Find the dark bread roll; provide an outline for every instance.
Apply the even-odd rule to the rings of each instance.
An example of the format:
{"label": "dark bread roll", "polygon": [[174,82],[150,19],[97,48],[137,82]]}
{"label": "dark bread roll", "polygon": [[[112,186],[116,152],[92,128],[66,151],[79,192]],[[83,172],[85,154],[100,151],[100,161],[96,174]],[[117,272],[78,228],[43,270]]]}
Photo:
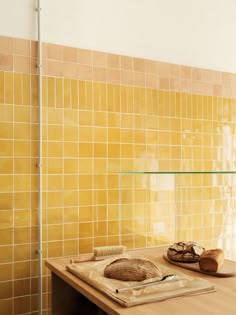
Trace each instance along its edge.
{"label": "dark bread roll", "polygon": [[209,249],[211,250],[207,250],[202,253],[199,260],[199,266],[202,271],[212,272],[216,272],[223,266],[224,260],[224,253],[222,249]]}
{"label": "dark bread roll", "polygon": [[167,253],[167,257],[171,260],[179,262],[198,262],[201,254],[203,253],[205,249],[199,244],[195,242],[191,241],[187,242],[179,242],[175,243],[168,248]]}
{"label": "dark bread roll", "polygon": [[158,277],[162,278],[162,273],[161,271],[155,264],[148,260],[133,258],[130,259],[126,258],[122,258],[114,261],[105,267],[104,272],[104,276],[108,278],[120,280],[125,281],[144,281],[142,280]]}

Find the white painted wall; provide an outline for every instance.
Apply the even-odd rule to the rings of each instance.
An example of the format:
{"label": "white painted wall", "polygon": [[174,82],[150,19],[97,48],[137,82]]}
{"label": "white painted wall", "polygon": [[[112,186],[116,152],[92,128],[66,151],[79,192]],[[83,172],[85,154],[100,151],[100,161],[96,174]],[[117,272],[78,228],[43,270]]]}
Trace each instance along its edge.
{"label": "white painted wall", "polygon": [[[236,73],[236,0],[41,0],[42,12],[42,41],[121,54],[187,65],[232,72]],[[10,36],[31,39],[36,39],[36,13],[34,9],[36,5],[36,0],[0,0],[0,35]]]}

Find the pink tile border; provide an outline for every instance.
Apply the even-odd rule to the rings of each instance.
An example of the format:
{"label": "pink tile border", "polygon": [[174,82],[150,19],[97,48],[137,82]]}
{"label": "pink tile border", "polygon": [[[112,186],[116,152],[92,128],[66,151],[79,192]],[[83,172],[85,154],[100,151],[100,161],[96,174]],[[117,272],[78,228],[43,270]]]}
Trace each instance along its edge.
{"label": "pink tile border", "polygon": [[[151,89],[162,89],[171,91],[182,92],[233,98],[236,98],[236,74],[175,64],[170,63],[108,53],[79,48],[65,46],[49,43],[43,43],[42,47],[43,67],[43,75],[83,80],[91,80],[117,84],[150,88]],[[0,71],[12,71],[16,72],[37,74],[37,42],[23,39],[0,36]]]}

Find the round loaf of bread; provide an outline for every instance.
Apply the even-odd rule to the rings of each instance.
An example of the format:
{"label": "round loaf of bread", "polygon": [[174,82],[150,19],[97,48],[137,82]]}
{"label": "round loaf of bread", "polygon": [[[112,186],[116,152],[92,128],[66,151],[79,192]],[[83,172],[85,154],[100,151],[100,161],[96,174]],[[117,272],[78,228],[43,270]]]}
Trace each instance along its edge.
{"label": "round loaf of bread", "polygon": [[202,246],[195,242],[191,241],[187,242],[179,242],[175,243],[168,248],[167,253],[167,257],[171,260],[179,262],[198,262],[201,254],[206,250],[202,247]]}
{"label": "round loaf of bread", "polygon": [[130,259],[126,258],[122,258],[114,261],[105,267],[104,272],[104,276],[108,278],[120,280],[125,281],[144,281],[142,280],[158,277],[162,278],[162,273],[161,271],[155,264],[148,260],[133,258]]}

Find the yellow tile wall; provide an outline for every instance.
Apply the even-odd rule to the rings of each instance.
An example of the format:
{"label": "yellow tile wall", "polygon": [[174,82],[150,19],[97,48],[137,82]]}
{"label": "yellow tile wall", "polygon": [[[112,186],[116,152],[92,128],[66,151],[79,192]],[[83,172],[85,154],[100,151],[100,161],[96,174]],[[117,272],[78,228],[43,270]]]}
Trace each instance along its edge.
{"label": "yellow tile wall", "polygon": [[[210,247],[220,244],[226,248],[231,240],[235,218],[235,178],[231,175],[135,175],[131,174],[119,175],[121,171],[131,172],[172,171],[203,171],[230,170],[235,168],[236,98],[236,75],[232,74],[184,66],[45,43],[43,47],[43,258],[66,256],[92,252],[93,246],[123,244],[130,248],[135,248],[166,245],[175,240],[197,240]],[[0,252],[0,307],[5,315],[30,313],[37,314],[37,272],[38,258],[36,253],[38,225],[37,218],[37,197],[38,112],[37,97],[36,42],[0,36]],[[44,292],[44,314],[50,314],[50,275],[44,266],[43,288]]]}

